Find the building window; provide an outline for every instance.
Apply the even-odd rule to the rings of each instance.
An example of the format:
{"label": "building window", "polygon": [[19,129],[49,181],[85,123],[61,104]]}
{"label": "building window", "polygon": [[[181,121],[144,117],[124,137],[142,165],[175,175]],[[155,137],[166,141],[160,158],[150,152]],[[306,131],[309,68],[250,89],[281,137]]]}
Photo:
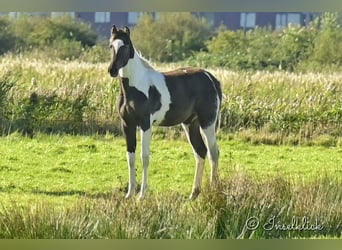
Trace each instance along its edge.
{"label": "building window", "polygon": [[286,27],[288,27],[288,25],[293,24],[297,25],[301,25],[301,15],[298,13],[278,13],[280,14],[276,14],[276,23],[275,28],[278,29]]}
{"label": "building window", "polygon": [[95,12],[95,16],[94,19],[95,23],[109,23],[110,21],[110,12]]}
{"label": "building window", "polygon": [[256,25],[256,13],[241,13],[240,18],[240,26],[243,28],[254,28]]}
{"label": "building window", "polygon": [[136,24],[141,16],[143,15],[143,12],[128,12],[128,23],[131,24]]}
{"label": "building window", "polygon": [[54,17],[69,16],[73,18],[75,18],[75,12],[51,12],[51,17],[55,18]]}
{"label": "building window", "polygon": [[301,24],[301,18],[300,14],[293,13],[289,13],[291,14],[288,14],[288,24],[302,25]]}
{"label": "building window", "polygon": [[278,29],[282,27],[286,27],[287,25],[287,14],[276,14],[276,23],[275,28]]}
{"label": "building window", "polygon": [[19,12],[9,12],[8,16],[9,14],[9,17],[14,18],[18,18],[19,17],[21,13]]}

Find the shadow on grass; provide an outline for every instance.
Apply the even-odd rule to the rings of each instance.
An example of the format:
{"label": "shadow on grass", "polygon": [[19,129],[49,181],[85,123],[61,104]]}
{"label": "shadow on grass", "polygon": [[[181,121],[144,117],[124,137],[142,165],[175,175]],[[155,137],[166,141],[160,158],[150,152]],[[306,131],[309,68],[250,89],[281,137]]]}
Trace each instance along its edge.
{"label": "shadow on grass", "polygon": [[[67,196],[76,196],[93,199],[105,199],[110,200],[121,195],[123,196],[127,193],[128,189],[128,184],[127,182],[124,186],[112,189],[112,190],[107,192],[89,193],[84,191],[78,190],[58,191],[53,191],[39,190],[37,189],[32,191],[33,194],[40,195],[54,196],[58,197]],[[137,194],[140,190],[140,184],[137,184],[136,191]]]}
{"label": "shadow on grass", "polygon": [[54,196],[58,197],[67,196],[76,196],[93,199],[104,199],[109,200],[113,199],[113,196],[117,196],[120,193],[124,194],[124,191],[119,188],[115,189],[110,192],[89,193],[79,190],[59,191],[55,191],[35,190],[31,192],[34,194],[39,195]]}

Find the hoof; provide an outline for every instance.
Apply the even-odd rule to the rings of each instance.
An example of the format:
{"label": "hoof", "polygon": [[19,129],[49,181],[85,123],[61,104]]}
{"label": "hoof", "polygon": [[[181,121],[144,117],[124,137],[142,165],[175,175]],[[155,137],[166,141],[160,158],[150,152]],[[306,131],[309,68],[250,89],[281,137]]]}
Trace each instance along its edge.
{"label": "hoof", "polygon": [[210,186],[213,187],[217,187],[219,184],[220,180],[217,174],[216,174],[212,176],[210,182]]}
{"label": "hoof", "polygon": [[128,193],[125,195],[125,199],[130,199],[133,195]]}
{"label": "hoof", "polygon": [[140,190],[138,198],[138,200],[143,200],[146,196],[146,192],[147,194],[148,187],[144,187],[144,188]]}
{"label": "hoof", "polygon": [[127,183],[127,185],[125,187],[120,189],[121,191],[126,192],[125,199],[129,199],[130,198],[136,194],[136,190],[137,186],[136,184],[130,185]]}
{"label": "hoof", "polygon": [[195,188],[192,192],[189,198],[191,200],[195,200],[197,198],[200,193],[200,189],[199,188]]}
{"label": "hoof", "polygon": [[[135,193],[136,192],[129,190],[131,191],[128,191],[125,197],[125,199],[128,199],[132,197]],[[134,190],[134,189],[133,188],[133,190]]]}
{"label": "hoof", "polygon": [[142,195],[139,195],[137,199],[139,201],[140,201],[144,200],[146,196]]}

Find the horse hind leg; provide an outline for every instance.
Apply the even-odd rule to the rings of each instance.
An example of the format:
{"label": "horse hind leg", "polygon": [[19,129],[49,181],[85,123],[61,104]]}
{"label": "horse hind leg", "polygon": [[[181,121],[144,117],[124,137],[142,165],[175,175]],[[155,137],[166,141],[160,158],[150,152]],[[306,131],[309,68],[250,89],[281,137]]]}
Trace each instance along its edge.
{"label": "horse hind leg", "polygon": [[212,186],[216,186],[218,182],[218,169],[219,151],[216,138],[216,122],[205,128],[200,127],[200,131],[207,147],[208,149],[208,153],[211,169],[211,173],[210,182]]}
{"label": "horse hind leg", "polygon": [[193,150],[196,163],[196,168],[194,177],[194,181],[191,194],[190,195],[190,200],[193,200],[197,198],[201,191],[201,186],[205,162],[205,158],[207,153],[207,149],[201,136],[199,124],[197,120],[188,125],[184,124],[182,124],[188,140],[191,145]]}
{"label": "horse hind leg", "polygon": [[145,130],[141,129],[141,147],[142,145],[141,154],[141,160],[143,169],[142,176],[142,181],[139,195],[139,199],[143,199],[145,196],[147,192],[148,188],[148,169],[149,161],[150,149],[151,135],[152,137],[151,126],[149,129]]}

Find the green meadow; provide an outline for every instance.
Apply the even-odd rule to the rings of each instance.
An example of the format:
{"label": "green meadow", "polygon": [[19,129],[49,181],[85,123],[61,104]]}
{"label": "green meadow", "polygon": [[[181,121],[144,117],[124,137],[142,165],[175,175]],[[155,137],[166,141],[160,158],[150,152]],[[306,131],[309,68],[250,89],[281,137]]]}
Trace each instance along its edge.
{"label": "green meadow", "polygon": [[[0,170],[1,174],[0,187],[1,204],[0,211],[0,238],[276,238],[322,238],[341,238],[341,217],[342,213],[341,176],[342,147],[270,145],[253,145],[233,136],[220,135],[220,150],[221,154],[220,169],[221,185],[213,190],[208,186],[209,164],[205,168],[203,191],[196,201],[191,202],[186,199],[190,193],[194,171],[194,161],[191,148],[183,137],[173,140],[162,139],[155,136],[151,148],[151,161],[149,169],[150,190],[147,198],[142,201],[124,199],[128,179],[124,138],[109,135],[78,136],[37,134],[34,138],[23,137],[20,133],[14,133],[8,136],[0,138]],[[309,227],[322,226],[317,229],[280,229],[285,226],[292,227],[295,220],[298,225]],[[257,218],[258,228],[249,229],[248,222]],[[137,160],[137,180],[140,181],[141,166]]]}
{"label": "green meadow", "polygon": [[[221,185],[212,190],[208,185],[209,167],[207,163],[202,193],[195,202],[188,201],[194,174],[194,161],[192,151],[180,127],[163,129],[155,128],[151,148],[151,163],[149,169],[150,190],[147,198],[142,201],[124,199],[128,179],[125,146],[119,127],[119,121],[115,105],[119,88],[118,79],[111,79],[106,72],[107,64],[52,60],[47,58],[7,55],[0,58],[0,134],[0,238],[173,238],[182,239],[257,238],[341,238],[342,196],[341,188],[342,130],[342,73],[302,73],[275,71],[232,71],[221,68],[208,69],[221,81],[224,96],[221,112],[221,127],[219,131]],[[182,65],[176,64],[152,65],[163,72]],[[141,179],[141,166],[137,160],[137,180]]]}
{"label": "green meadow", "polygon": [[[124,138],[107,135],[87,136],[39,135],[33,139],[23,137],[19,134],[15,133],[9,136],[1,138],[0,152],[1,152],[0,170],[2,174],[0,191],[7,194],[44,195],[60,195],[86,194],[93,195],[110,192],[115,189],[123,188],[127,182],[127,174],[125,144]],[[253,145],[245,143],[240,140],[220,137],[220,173],[222,178],[228,178],[232,174],[239,172],[243,173],[254,179],[272,180],[279,177],[293,185],[304,184],[323,178],[341,180],[342,147],[302,146],[285,146]],[[195,165],[191,147],[185,139],[181,138],[180,140],[173,140],[159,139],[153,140],[151,147],[151,165],[149,169],[150,177],[151,192],[179,192],[185,196],[190,192]],[[140,180],[140,169],[139,154],[140,148],[137,150],[137,179]],[[208,162],[205,175],[209,176],[209,167]]]}

